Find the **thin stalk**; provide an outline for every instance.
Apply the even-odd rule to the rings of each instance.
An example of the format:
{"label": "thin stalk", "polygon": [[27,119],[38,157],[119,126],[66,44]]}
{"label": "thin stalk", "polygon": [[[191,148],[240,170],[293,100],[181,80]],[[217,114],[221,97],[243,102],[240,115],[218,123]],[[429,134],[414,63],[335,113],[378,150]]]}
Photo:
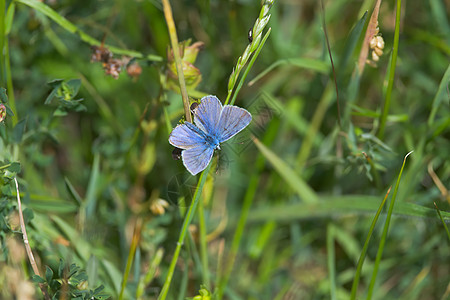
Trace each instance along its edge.
{"label": "thin stalk", "polygon": [[203,171],[201,175],[191,203],[185,217],[180,234],[174,254],[170,264],[166,279],[163,286],[161,293],[158,298],[160,300],[166,299],[171,282],[174,272],[177,261],[186,235],[188,231],[188,228],[191,222],[199,201],[201,193],[210,169],[211,165],[210,162],[204,171]]}
{"label": "thin stalk", "polygon": [[0,86],[3,86],[5,82],[4,81],[5,68],[4,66],[5,62],[4,51],[6,36],[5,24],[6,18],[6,5],[5,0],[0,0]]}
{"label": "thin stalk", "polygon": [[[34,274],[40,276],[40,273],[30,246],[27,234],[22,210],[19,190],[18,183],[16,177],[14,177],[15,184],[16,188],[18,206],[19,220],[21,229],[23,236],[24,243],[29,260],[33,270]],[[46,300],[50,300],[50,296],[49,295],[46,287],[45,284],[41,283],[40,282],[39,286]]]}
{"label": "thin stalk", "polygon": [[411,150],[404,158],[403,164],[399,173],[392,198],[389,207],[382,235],[380,241],[376,258],[374,265],[374,269],[372,275],[371,281],[369,287],[367,296],[367,300],[370,300],[372,297],[374,287],[381,259],[386,241],[393,210],[399,186],[406,160],[406,159],[412,152]]}
{"label": "thin stalk", "polygon": [[131,243],[129,252],[126,266],[124,276],[122,281],[121,290],[119,296],[119,300],[123,299],[123,295],[125,290],[129,275],[132,266],[138,243],[139,245],[141,231],[142,223],[142,219],[138,218],[135,225],[133,236]]}
{"label": "thin stalk", "polygon": [[5,65],[6,77],[8,93],[8,98],[9,106],[13,112],[13,116],[11,117],[13,126],[15,126],[18,122],[18,117],[16,109],[15,99],[13,86],[11,69],[10,65],[9,44],[7,37],[5,37]]}
{"label": "thin stalk", "polygon": [[204,201],[202,200],[201,199],[198,208],[199,225],[200,241],[200,250],[202,269],[202,274],[203,284],[207,286],[208,287],[210,287],[209,268],[208,258],[207,245],[207,234],[205,218],[204,213]]}
{"label": "thin stalk", "polygon": [[401,13],[401,0],[397,0],[395,29],[393,49],[391,63],[389,73],[389,79],[382,113],[380,117],[380,126],[378,131],[377,136],[380,140],[383,140],[386,125],[387,117],[388,117],[391,100],[395,73],[399,42],[400,21]]}
{"label": "thin stalk", "polygon": [[188,96],[183,72],[182,61],[180,56],[180,52],[176,30],[175,24],[173,19],[172,10],[170,5],[169,0],[162,0],[163,8],[166,21],[168,28],[170,38],[176,66],[180,87],[184,109],[185,113],[186,121],[192,123],[192,121]]}
{"label": "thin stalk", "polygon": [[[229,254],[225,265],[222,264],[222,260],[219,260],[220,266],[218,270],[224,267],[224,272],[216,272],[220,277],[218,278],[217,293],[217,300],[221,300],[223,296],[231,274],[236,258],[245,228],[251,207],[257,191],[260,178],[260,171],[264,166],[265,158],[260,152],[255,164],[255,170],[250,179],[241,210],[239,220],[237,224]],[[269,145],[275,138],[277,131],[276,125],[269,128],[263,140],[264,144]]]}
{"label": "thin stalk", "polygon": [[335,230],[332,224],[330,223],[327,227],[326,248],[327,246],[327,261],[329,277],[330,291],[330,299],[335,300],[336,298],[336,269],[335,271],[336,264],[335,245],[334,247],[335,237]]}
{"label": "thin stalk", "polygon": [[357,267],[354,280],[352,285],[351,296],[351,300],[357,299],[356,298],[356,294],[363,266],[371,237],[375,228],[375,226],[384,206],[388,196],[391,190],[390,186],[382,202],[379,207],[371,224],[369,231],[367,235],[366,240],[361,253],[360,256]]}

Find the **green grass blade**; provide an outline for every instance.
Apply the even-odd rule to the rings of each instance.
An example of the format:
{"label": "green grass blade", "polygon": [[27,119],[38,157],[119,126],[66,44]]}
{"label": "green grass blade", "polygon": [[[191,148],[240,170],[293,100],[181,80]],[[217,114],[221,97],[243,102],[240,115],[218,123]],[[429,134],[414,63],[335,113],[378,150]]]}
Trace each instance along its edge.
{"label": "green grass blade", "polygon": [[[264,208],[256,208],[249,217],[249,221],[256,222],[264,222],[270,220],[286,223],[313,218],[326,218],[341,215],[346,215],[350,214],[357,215],[373,214],[379,208],[379,198],[376,196],[360,195],[351,195],[347,196],[320,196],[318,203],[300,203],[268,206]],[[394,207],[393,214],[399,216],[420,218],[430,220],[435,219],[435,210],[412,203],[400,202]],[[450,212],[440,211],[445,222],[450,222]]]}
{"label": "green grass blade", "polygon": [[[51,19],[66,30],[74,34],[77,34],[82,40],[90,45],[100,46],[102,43],[81,30],[79,28],[45,4],[36,0],[16,0],[16,2],[24,4],[42,13]],[[113,53],[120,55],[125,55],[138,58],[144,58],[151,61],[161,61],[164,59],[162,57],[155,55],[148,55],[146,56],[141,53],[136,51],[123,49],[109,45],[104,45]]]}
{"label": "green grass blade", "polygon": [[203,188],[211,166],[211,163],[209,163],[206,169],[202,172],[196,189],[191,203],[185,217],[183,224],[174,254],[170,264],[166,279],[163,286],[162,290],[158,298],[160,300],[166,299],[172,279],[177,261],[186,235],[199,201]]}
{"label": "green grass blade", "polygon": [[330,299],[335,300],[336,298],[336,274],[335,249],[334,245],[335,241],[335,235],[334,226],[330,223],[327,227],[327,236],[326,240],[327,254],[328,275],[329,279],[330,289]]}
{"label": "green grass blade", "polygon": [[433,100],[432,107],[428,120],[428,126],[430,127],[433,125],[436,114],[442,101],[445,97],[450,80],[450,63],[439,85],[439,87]]}
{"label": "green grass blade", "polygon": [[403,170],[406,162],[406,158],[413,152],[411,150],[405,157],[399,174],[397,180],[394,190],[392,198],[388,211],[385,224],[382,235],[380,241],[378,250],[375,262],[371,280],[368,291],[367,299],[370,300],[372,297],[374,287],[382,255],[386,241],[390,222],[395,202]]}
{"label": "green grass blade", "polygon": [[354,279],[352,286],[351,295],[351,300],[356,299],[356,295],[358,286],[360,280],[362,268],[364,263],[368,248],[371,237],[375,228],[375,226],[381,213],[386,201],[391,189],[392,188],[389,188],[384,198],[377,211],[369,229],[363,248],[362,252],[361,252],[356,271]]}
{"label": "green grass blade", "polygon": [[437,203],[434,203],[436,210],[441,221],[447,234],[447,236],[450,242],[450,233],[445,221],[444,220],[440,211],[436,204]]}
{"label": "green grass blade", "polygon": [[295,191],[304,202],[309,203],[314,203],[318,201],[318,197],[312,188],[301,178],[287,164],[268,148],[263,144],[256,138],[253,138],[254,143],[260,151],[267,159],[272,165],[275,169],[290,187]]}
{"label": "green grass blade", "polygon": [[88,219],[94,214],[96,207],[97,203],[97,199],[98,179],[100,170],[100,154],[96,153],[93,161],[91,173],[86,194],[85,204],[86,206],[86,216]]}
{"label": "green grass blade", "polygon": [[348,38],[343,52],[343,56],[339,63],[339,65],[338,70],[342,70],[346,67],[348,63],[350,58],[354,52],[358,42],[362,38],[362,34],[367,18],[368,14],[367,10],[357,23],[356,23],[350,34]]}
{"label": "green grass blade", "polygon": [[395,73],[397,57],[399,44],[400,20],[401,20],[401,0],[397,0],[396,15],[395,28],[393,48],[390,67],[389,72],[389,78],[385,96],[385,100],[383,106],[383,110],[382,114],[380,118],[380,126],[377,135],[378,138],[382,140],[383,139],[386,125],[387,117],[389,113],[390,105],[392,96],[393,84],[394,86]]}
{"label": "green grass blade", "polygon": [[[258,186],[260,179],[259,175],[264,166],[265,160],[263,155],[259,152],[255,165],[255,170],[250,179],[244,198],[237,226],[234,234],[229,256],[227,258],[227,262],[223,274],[218,271],[222,268],[219,264],[217,272],[219,277],[217,281],[218,282],[216,290],[217,300],[221,300],[223,296],[233,269],[234,263],[238,254],[239,247],[244,233],[245,226],[247,222],[252,204],[258,189]],[[274,140],[278,131],[278,127],[279,122],[272,122],[268,128],[263,140],[267,144],[271,144]],[[218,260],[220,265],[223,260]]]}

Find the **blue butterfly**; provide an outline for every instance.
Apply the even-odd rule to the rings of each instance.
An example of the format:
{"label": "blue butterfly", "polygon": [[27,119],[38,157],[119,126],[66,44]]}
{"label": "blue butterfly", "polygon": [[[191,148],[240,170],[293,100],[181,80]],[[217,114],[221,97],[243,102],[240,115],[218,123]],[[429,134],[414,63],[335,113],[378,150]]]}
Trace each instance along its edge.
{"label": "blue butterfly", "polygon": [[220,143],[225,142],[244,129],[251,122],[252,118],[251,114],[246,110],[236,106],[228,105],[222,106],[220,100],[215,96],[210,95],[202,98],[200,103],[193,111],[195,125],[187,121],[173,129],[169,137],[169,143],[175,147],[183,149],[181,156],[185,167],[192,175],[196,175],[207,167],[212,158],[215,149],[220,149]]}

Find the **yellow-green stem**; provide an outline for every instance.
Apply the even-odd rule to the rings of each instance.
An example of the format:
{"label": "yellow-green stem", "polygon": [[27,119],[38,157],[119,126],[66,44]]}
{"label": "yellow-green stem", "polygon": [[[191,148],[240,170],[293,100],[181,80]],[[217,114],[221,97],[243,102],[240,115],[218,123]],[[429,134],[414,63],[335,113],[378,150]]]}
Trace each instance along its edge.
{"label": "yellow-green stem", "polygon": [[182,63],[181,59],[180,54],[176,29],[173,18],[172,11],[169,0],[162,0],[163,5],[164,13],[166,21],[168,28],[170,38],[176,66],[180,86],[180,90],[184,107],[185,113],[186,121],[192,123],[192,119],[191,117],[189,101],[184,77]]}

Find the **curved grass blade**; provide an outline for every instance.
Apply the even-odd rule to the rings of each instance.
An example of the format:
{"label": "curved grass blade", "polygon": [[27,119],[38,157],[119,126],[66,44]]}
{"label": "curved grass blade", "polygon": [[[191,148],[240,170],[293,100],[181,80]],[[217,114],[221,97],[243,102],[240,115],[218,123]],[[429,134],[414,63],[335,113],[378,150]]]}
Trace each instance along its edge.
{"label": "curved grass blade", "polygon": [[[249,217],[249,221],[254,222],[265,222],[269,220],[273,220],[278,222],[285,223],[314,218],[325,218],[342,215],[371,215],[376,212],[379,205],[379,197],[366,195],[350,195],[346,196],[320,196],[318,203],[300,203],[279,205],[255,209]],[[433,209],[421,206],[413,203],[400,202],[394,207],[393,214],[397,216],[421,218],[431,220],[435,220],[436,211]],[[450,212],[441,211],[441,215],[446,223],[450,223]]]}
{"label": "curved grass blade", "polygon": [[448,228],[443,218],[439,209],[436,204],[437,203],[434,203],[436,210],[443,225],[448,237],[448,238],[450,242],[450,233]]}
{"label": "curved grass blade", "polygon": [[384,248],[386,241],[390,222],[395,202],[402,173],[405,165],[406,159],[413,151],[410,151],[405,157],[395,186],[394,191],[391,202],[389,207],[383,232],[381,237],[377,254],[376,259],[374,264],[374,268],[371,281],[369,287],[367,298],[369,300],[372,298],[373,291],[381,259]]}
{"label": "curved grass blade", "polygon": [[434,122],[434,119],[439,107],[441,102],[445,95],[446,90],[450,81],[450,63],[439,85],[439,87],[434,98],[432,103],[432,107],[428,120],[428,126],[432,126]]}
{"label": "curved grass blade", "polygon": [[201,174],[200,178],[191,203],[185,217],[174,254],[169,267],[166,279],[163,286],[162,290],[158,298],[160,300],[166,299],[171,282],[174,272],[177,261],[186,235],[188,231],[188,228],[193,218],[194,212],[195,212],[207,177],[211,166],[211,161],[206,168]]}
{"label": "curved grass blade", "polygon": [[356,299],[356,294],[361,274],[362,269],[368,248],[371,236],[372,236],[375,226],[383,208],[389,194],[391,190],[391,186],[387,192],[383,200],[378,209],[372,222],[364,244],[363,249],[360,256],[357,267],[354,280],[352,285],[351,296],[351,300]]}

